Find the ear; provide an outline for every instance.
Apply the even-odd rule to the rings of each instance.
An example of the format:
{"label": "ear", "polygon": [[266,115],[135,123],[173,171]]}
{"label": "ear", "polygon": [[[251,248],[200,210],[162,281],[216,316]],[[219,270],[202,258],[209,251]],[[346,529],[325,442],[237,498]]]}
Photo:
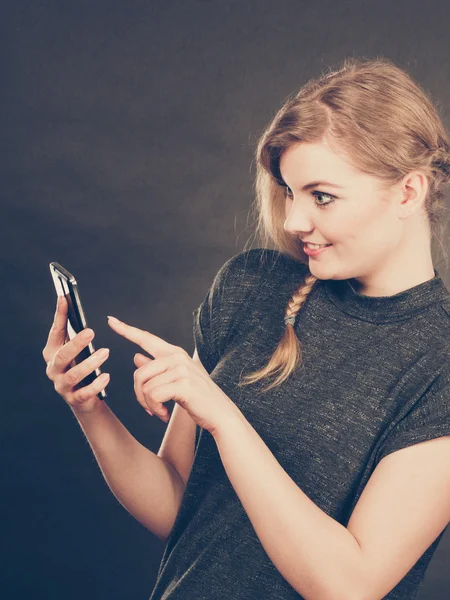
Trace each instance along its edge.
{"label": "ear", "polygon": [[402,182],[401,187],[402,194],[401,209],[404,216],[409,216],[414,213],[419,212],[423,210],[426,196],[428,189],[428,181],[426,175],[420,171],[412,171],[407,175],[405,176]]}

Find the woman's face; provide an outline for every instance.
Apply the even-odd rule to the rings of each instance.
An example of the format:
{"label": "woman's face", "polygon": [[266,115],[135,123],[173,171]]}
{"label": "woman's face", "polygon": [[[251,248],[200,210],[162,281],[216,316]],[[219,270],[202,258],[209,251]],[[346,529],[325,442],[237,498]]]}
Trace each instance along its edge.
{"label": "woman's face", "polygon": [[[405,267],[404,261],[411,262],[412,242],[418,246],[417,232],[417,220],[405,218],[405,202],[399,202],[401,188],[396,188],[395,196],[387,197],[376,178],[360,172],[347,161],[339,156],[325,143],[300,143],[283,152],[280,162],[280,171],[287,188],[285,207],[286,220],[283,229],[300,239],[320,244],[333,244],[317,257],[307,257],[310,272],[319,279],[354,279],[362,284],[360,293],[371,295],[384,295],[376,292],[389,288],[389,278],[393,283]],[[317,183],[310,188],[303,189],[313,182],[329,182]],[[408,243],[414,232],[417,238]],[[419,249],[423,254],[423,245]]]}

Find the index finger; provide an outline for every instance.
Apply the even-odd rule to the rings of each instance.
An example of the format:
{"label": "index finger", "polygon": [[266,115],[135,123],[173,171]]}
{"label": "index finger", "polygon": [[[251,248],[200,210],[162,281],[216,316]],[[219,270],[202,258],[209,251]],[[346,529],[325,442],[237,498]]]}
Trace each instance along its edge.
{"label": "index finger", "polygon": [[114,321],[110,318],[108,318],[108,324],[120,335],[137,344],[155,358],[161,357],[173,352],[174,345],[167,342],[161,338],[149,332],[127,324],[121,321]]}

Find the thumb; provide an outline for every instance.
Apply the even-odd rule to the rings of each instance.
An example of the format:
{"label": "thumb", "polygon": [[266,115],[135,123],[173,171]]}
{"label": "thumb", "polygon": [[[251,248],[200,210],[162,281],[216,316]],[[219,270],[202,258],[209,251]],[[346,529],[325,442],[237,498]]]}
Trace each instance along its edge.
{"label": "thumb", "polygon": [[137,353],[136,353],[134,357],[134,363],[138,368],[151,361],[153,360],[143,354]]}

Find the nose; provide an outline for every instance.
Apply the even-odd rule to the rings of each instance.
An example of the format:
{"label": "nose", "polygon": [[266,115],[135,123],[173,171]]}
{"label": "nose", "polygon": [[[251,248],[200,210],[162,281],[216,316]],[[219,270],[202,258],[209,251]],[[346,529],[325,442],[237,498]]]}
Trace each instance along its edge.
{"label": "nose", "polygon": [[303,237],[308,237],[315,227],[314,226],[311,217],[308,216],[308,212],[304,207],[300,207],[291,200],[286,202],[285,216],[286,216],[283,228],[287,233]]}

